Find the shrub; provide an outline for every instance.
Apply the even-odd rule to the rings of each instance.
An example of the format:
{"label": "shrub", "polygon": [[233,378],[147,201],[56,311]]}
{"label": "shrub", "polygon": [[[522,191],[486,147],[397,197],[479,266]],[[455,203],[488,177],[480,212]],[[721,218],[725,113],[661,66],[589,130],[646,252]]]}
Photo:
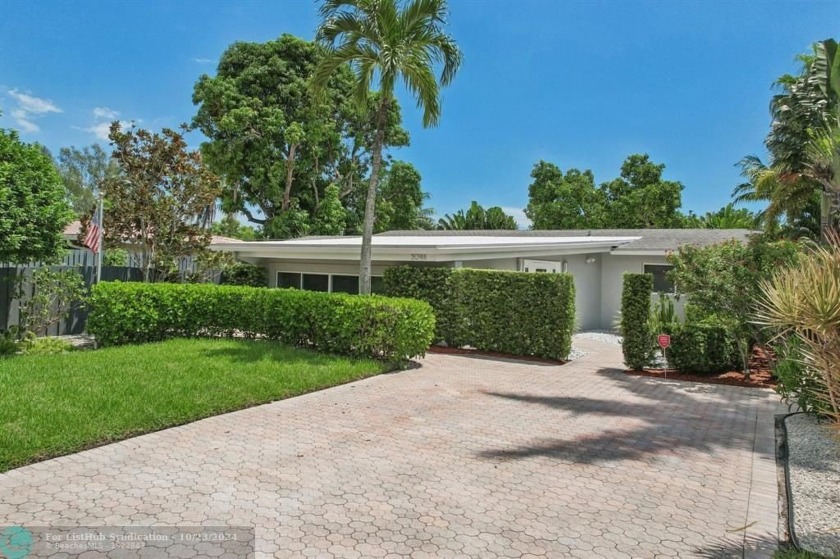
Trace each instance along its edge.
{"label": "shrub", "polygon": [[435,310],[438,323],[436,339],[455,347],[468,345],[480,350],[495,351],[520,355],[530,355],[553,359],[565,359],[570,352],[575,313],[573,278],[567,274],[533,274],[504,271],[401,266],[385,270],[385,293],[420,299],[429,302]]}
{"label": "shrub", "polygon": [[623,286],[621,308],[621,333],[623,337],[622,348],[626,365],[632,369],[638,370],[647,366],[652,362],[654,353],[654,334],[649,323],[651,311],[651,300],[653,289],[653,276],[649,274],[641,274],[625,273],[623,277]]}
{"label": "shrub", "polygon": [[152,342],[174,337],[203,337],[226,336],[263,337],[295,346],[307,347],[326,352],[395,362],[423,355],[434,335],[434,314],[429,305],[418,301],[377,296],[362,296],[279,289],[266,289],[238,286],[218,286],[210,284],[152,284],[108,282],[96,285],[92,290],[88,328],[101,345]]}
{"label": "shrub", "polygon": [[449,282],[454,269],[446,267],[430,267],[396,266],[385,270],[383,279],[385,295],[390,296],[417,299],[429,303],[435,312],[436,320],[435,342],[452,342],[457,336],[454,331],[457,320],[455,312],[451,286]]}
{"label": "shrub", "polygon": [[649,323],[651,331],[654,335],[662,333],[670,334],[676,330],[680,324],[680,320],[675,308],[672,298],[666,293],[660,292],[658,300],[653,306],[649,319]]}
{"label": "shrub", "polygon": [[826,403],[819,395],[824,393],[826,389],[825,384],[819,373],[806,364],[801,340],[796,336],[789,336],[773,343],[773,347],[776,357],[773,367],[773,372],[778,380],[775,390],[787,404],[798,406],[803,412],[823,414],[827,412]]}
{"label": "shrub", "polygon": [[454,329],[454,342],[458,345],[468,345],[479,349],[521,355],[530,355],[552,359],[566,359],[570,351],[575,317],[575,295],[572,275],[563,273],[552,274],[460,269],[453,273],[450,284],[454,295],[457,323]]}
{"label": "shrub", "polygon": [[226,285],[234,285],[256,287],[268,287],[268,272],[266,268],[248,263],[239,262],[228,267],[222,272],[220,283]]}
{"label": "shrub", "polygon": [[671,345],[666,353],[670,365],[681,372],[690,373],[709,374],[742,368],[742,361],[738,346],[737,336],[732,326],[718,319],[709,318],[700,322],[688,322],[678,327],[672,332]]}

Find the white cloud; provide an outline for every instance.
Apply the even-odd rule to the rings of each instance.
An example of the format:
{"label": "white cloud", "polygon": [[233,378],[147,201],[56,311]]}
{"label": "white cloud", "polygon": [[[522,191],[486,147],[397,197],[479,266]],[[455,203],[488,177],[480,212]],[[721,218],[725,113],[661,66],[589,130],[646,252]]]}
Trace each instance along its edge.
{"label": "white cloud", "polygon": [[109,108],[105,107],[97,107],[93,109],[93,115],[95,120],[104,120],[113,121],[119,116],[119,112]]}
{"label": "white cloud", "polygon": [[22,132],[33,133],[40,131],[40,127],[36,124],[28,119],[28,116],[26,112],[20,109],[13,109],[10,114]]}
{"label": "white cloud", "polygon": [[502,208],[506,214],[513,216],[518,225],[520,229],[528,229],[532,224],[531,220],[527,216],[522,208],[512,207],[502,207]]}
{"label": "white cloud", "polygon": [[52,101],[21,92],[16,89],[8,90],[8,94],[18,102],[18,109],[28,114],[36,114],[59,113],[63,112]]}
{"label": "white cloud", "polygon": [[6,91],[8,96],[15,100],[17,106],[10,111],[10,115],[14,120],[21,131],[28,133],[34,133],[40,131],[40,127],[33,121],[33,117],[37,117],[52,113],[60,113],[63,111],[57,106],[52,101],[29,94],[16,89]]}
{"label": "white cloud", "polygon": [[207,58],[193,58],[193,61],[199,64],[211,64],[215,63],[215,60]]}
{"label": "white cloud", "polygon": [[110,139],[108,137],[111,123],[107,121],[103,121],[88,127],[77,128],[84,131],[85,131],[94,135],[99,140],[107,141]]}

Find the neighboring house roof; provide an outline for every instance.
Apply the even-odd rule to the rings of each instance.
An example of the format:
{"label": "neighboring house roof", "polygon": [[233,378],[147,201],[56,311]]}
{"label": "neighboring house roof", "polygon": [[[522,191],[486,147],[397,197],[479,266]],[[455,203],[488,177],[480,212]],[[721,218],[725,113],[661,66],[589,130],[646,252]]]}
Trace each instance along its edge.
{"label": "neighboring house roof", "polygon": [[[65,240],[75,243],[78,241],[78,238],[82,231],[82,226],[80,221],[76,220],[68,224],[65,228],[63,234]],[[211,238],[211,245],[216,244],[233,244],[242,242],[240,240],[228,237],[213,235]]]}
{"label": "neighboring house roof", "polygon": [[435,237],[439,236],[456,237],[482,237],[486,236],[523,238],[544,237],[557,238],[578,237],[610,238],[619,237],[636,237],[633,241],[616,246],[613,252],[629,254],[636,252],[664,252],[673,251],[683,245],[706,246],[733,239],[744,242],[757,231],[746,229],[600,229],[590,230],[496,230],[492,231],[482,230],[454,231],[391,231],[379,234],[374,237],[392,237],[415,236]]}

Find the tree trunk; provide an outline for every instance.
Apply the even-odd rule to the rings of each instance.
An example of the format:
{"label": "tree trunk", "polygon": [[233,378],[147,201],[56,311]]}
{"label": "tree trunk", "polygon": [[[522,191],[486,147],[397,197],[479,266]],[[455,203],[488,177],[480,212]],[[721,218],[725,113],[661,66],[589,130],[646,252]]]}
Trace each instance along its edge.
{"label": "tree trunk", "polygon": [[289,152],[286,163],[286,174],[284,194],[283,193],[282,209],[284,212],[289,210],[290,204],[290,198],[293,182],[293,175],[295,163],[297,144],[291,144],[289,148]]}
{"label": "tree trunk", "polygon": [[827,243],[829,239],[829,233],[831,229],[832,220],[833,200],[832,201],[833,193],[823,190],[821,194],[820,221],[820,235],[822,243]]}
{"label": "tree trunk", "polygon": [[386,118],[390,97],[383,91],[382,99],[376,115],[376,131],[373,148],[371,172],[365,206],[360,260],[359,293],[364,295],[371,294],[371,285],[372,237],[374,226],[377,189],[385,131]]}

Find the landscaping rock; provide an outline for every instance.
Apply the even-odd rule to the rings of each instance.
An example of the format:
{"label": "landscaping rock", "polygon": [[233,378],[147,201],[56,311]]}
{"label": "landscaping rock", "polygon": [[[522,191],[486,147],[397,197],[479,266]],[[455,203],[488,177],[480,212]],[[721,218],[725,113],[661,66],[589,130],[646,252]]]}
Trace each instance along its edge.
{"label": "landscaping rock", "polygon": [[791,510],[793,515],[795,531],[802,548],[830,557],[840,554],[840,441],[827,425],[818,423],[816,419],[803,413],[789,416],[785,421],[789,454],[789,478],[792,496]]}

